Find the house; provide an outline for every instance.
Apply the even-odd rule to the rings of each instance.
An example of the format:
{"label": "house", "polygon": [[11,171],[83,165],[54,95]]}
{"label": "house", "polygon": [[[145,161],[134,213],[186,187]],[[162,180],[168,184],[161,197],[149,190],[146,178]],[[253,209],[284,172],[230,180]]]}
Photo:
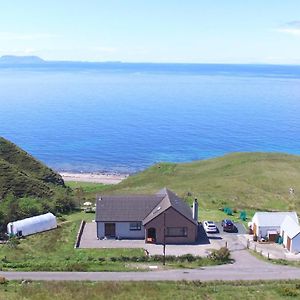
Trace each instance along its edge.
{"label": "house", "polygon": [[153,195],[139,195],[101,196],[97,197],[96,206],[96,215],[97,239],[109,238],[132,239],[145,239],[146,242],[151,242],[159,244],[168,243],[182,244],[193,243],[197,240],[198,234],[198,205],[197,200],[194,201],[193,210],[181,199],[175,193],[165,188]]}
{"label": "house", "polygon": [[296,223],[295,220],[288,216],[287,215],[281,226],[280,234],[283,240],[283,244],[285,248],[291,252],[295,253],[299,253],[300,251],[300,227],[297,221]]}
{"label": "house", "polygon": [[298,217],[296,212],[256,212],[253,217],[252,220],[252,228],[253,234],[257,236],[259,239],[262,238],[267,238],[271,241],[275,241],[275,240],[280,233],[281,226],[286,217],[289,216],[297,225],[298,223]]}
{"label": "house", "polygon": [[51,213],[47,213],[45,214],[36,216],[16,221],[8,223],[7,228],[7,232],[9,236],[14,235],[21,236],[25,236],[40,232],[41,232],[57,228],[57,224],[56,217]]}

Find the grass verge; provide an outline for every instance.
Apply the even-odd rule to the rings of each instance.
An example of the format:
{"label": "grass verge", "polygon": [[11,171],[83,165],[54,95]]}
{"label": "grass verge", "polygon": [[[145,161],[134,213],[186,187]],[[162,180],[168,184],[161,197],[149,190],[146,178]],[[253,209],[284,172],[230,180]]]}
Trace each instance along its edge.
{"label": "grass verge", "polygon": [[7,282],[0,285],[0,299],[6,300],[25,299],[39,300],[42,299],[72,300],[87,299],[119,299],[126,300],[143,299],[147,300],[162,299],[213,299],[238,299],[270,299],[274,300],[281,299],[299,299],[300,293],[300,280],[294,281],[257,281],[251,282],[247,281],[225,282],[212,282],[206,283],[198,281],[188,282],[184,281],[174,282],[22,282],[17,281]]}

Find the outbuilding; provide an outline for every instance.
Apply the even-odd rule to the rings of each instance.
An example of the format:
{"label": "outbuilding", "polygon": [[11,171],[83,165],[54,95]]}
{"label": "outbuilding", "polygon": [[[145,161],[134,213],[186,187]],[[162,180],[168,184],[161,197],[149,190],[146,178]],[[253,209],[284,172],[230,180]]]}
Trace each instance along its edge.
{"label": "outbuilding", "polygon": [[289,251],[293,253],[299,253],[300,251],[300,227],[298,223],[290,217],[288,215],[284,220],[281,226],[281,229],[280,234],[283,240],[283,244],[285,248]]}
{"label": "outbuilding", "polygon": [[253,234],[259,238],[259,239],[264,238],[266,238],[270,240],[275,240],[276,236],[280,234],[281,226],[283,222],[287,216],[291,218],[297,225],[298,223],[298,217],[296,212],[256,212],[253,217],[252,220],[252,228]]}
{"label": "outbuilding", "polygon": [[16,221],[8,223],[7,228],[7,232],[9,236],[14,235],[21,236],[25,236],[45,231],[52,229],[57,228],[57,224],[56,217],[51,213],[47,213],[45,214],[36,216]]}

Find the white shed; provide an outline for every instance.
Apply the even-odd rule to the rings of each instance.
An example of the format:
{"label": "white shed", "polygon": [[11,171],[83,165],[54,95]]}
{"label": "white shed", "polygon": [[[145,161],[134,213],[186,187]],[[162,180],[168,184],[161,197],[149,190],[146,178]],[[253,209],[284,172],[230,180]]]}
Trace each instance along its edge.
{"label": "white shed", "polygon": [[40,232],[46,231],[52,229],[57,228],[57,224],[56,217],[51,213],[47,213],[45,214],[20,220],[8,223],[7,227],[7,231],[8,235],[12,235],[25,236]]}
{"label": "white shed", "polygon": [[280,233],[281,226],[285,218],[288,216],[298,224],[298,217],[296,212],[256,212],[253,217],[252,220],[252,224],[253,234],[258,236],[258,238],[266,237],[270,234],[274,235],[274,232]]}
{"label": "white shed", "polygon": [[280,234],[283,239],[283,243],[284,247],[291,252],[295,253],[299,253],[300,251],[300,228],[299,224],[294,221],[291,217],[287,216],[284,220],[281,226],[281,229]]}

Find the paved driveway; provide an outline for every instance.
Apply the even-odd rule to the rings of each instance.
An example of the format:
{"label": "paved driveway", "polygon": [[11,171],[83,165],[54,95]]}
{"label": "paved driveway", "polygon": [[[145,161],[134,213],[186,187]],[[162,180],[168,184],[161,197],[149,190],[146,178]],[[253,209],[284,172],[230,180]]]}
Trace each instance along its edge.
{"label": "paved driveway", "polygon": [[[197,243],[186,245],[177,245],[179,244],[166,245],[166,255],[174,255],[178,256],[186,254],[191,254],[199,256],[206,256],[210,253],[211,249],[219,249],[220,247],[227,246],[232,251],[243,249],[246,247],[241,243],[237,234],[225,233],[221,232],[218,234],[207,235],[201,226],[199,229],[199,238]],[[150,255],[163,255],[163,246],[161,245],[149,244],[145,243],[144,239],[140,240],[125,240],[127,239],[119,240],[112,239],[102,240],[97,240],[96,235],[96,224],[93,222],[89,223],[86,223],[80,243],[79,248],[141,248],[147,250]]]}

